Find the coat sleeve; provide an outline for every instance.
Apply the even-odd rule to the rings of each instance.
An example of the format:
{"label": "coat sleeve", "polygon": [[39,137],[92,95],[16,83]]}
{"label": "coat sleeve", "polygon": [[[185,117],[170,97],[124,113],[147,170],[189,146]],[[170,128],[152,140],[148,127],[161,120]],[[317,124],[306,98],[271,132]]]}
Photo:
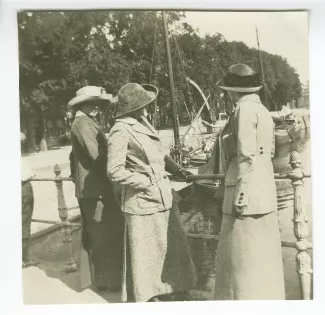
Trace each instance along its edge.
{"label": "coat sleeve", "polygon": [[73,179],[75,176],[75,166],[74,162],[73,151],[71,151],[69,155],[70,165],[70,174],[72,175],[70,175]]}
{"label": "coat sleeve", "polygon": [[97,139],[98,135],[98,130],[87,120],[83,119],[77,124],[74,127],[71,131],[79,144],[83,150],[83,152],[92,162],[94,166],[102,167],[106,162],[104,154],[99,154],[98,141]]}
{"label": "coat sleeve", "polygon": [[164,162],[165,160],[165,170],[171,174],[175,174],[181,167],[176,161],[174,161],[172,157],[168,155],[165,155]]}
{"label": "coat sleeve", "polygon": [[116,125],[112,129],[108,139],[108,149],[107,170],[107,174],[110,179],[114,182],[118,183],[122,185],[127,185],[132,187],[136,189],[143,190],[147,188],[152,185],[151,179],[147,176],[141,173],[137,172],[132,172],[125,167],[128,147],[129,138],[129,134],[127,130],[122,127],[117,127]]}
{"label": "coat sleeve", "polygon": [[238,180],[236,188],[234,203],[237,206],[246,206],[248,203],[249,192],[251,177],[253,173],[255,165],[256,155],[256,140],[257,120],[257,116],[253,106],[250,104],[242,104],[238,110],[236,118],[237,148],[237,154],[239,167],[238,176]]}

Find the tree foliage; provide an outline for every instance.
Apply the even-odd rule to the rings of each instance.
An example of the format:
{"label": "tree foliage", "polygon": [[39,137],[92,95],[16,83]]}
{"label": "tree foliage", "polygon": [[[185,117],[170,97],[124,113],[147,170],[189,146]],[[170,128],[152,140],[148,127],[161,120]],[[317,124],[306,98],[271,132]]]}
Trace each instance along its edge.
{"label": "tree foliage", "polygon": [[[160,12],[152,11],[44,12],[18,12],[20,77],[20,100],[21,114],[37,113],[40,108],[44,110],[54,108],[65,109],[67,103],[75,94],[76,90],[85,85],[97,85],[105,87],[108,93],[116,94],[121,86],[128,82],[149,83],[150,81],[158,86],[160,90],[157,106],[169,109],[169,85],[161,17]],[[186,75],[197,82],[206,95],[210,94],[210,102],[215,108],[223,104],[221,91],[215,84],[227,70],[230,65],[242,61],[259,71],[260,65],[258,51],[248,47],[242,42],[227,42],[221,33],[202,37],[186,21],[184,11],[167,13],[170,36],[172,60],[178,108],[181,113],[186,112],[184,102],[191,111],[197,111],[203,102],[197,91],[187,84]],[[279,107],[292,99],[297,99],[301,94],[301,86],[298,74],[283,57],[262,52],[267,88],[268,108],[273,109],[273,102]],[[263,90],[260,96],[264,99]]]}

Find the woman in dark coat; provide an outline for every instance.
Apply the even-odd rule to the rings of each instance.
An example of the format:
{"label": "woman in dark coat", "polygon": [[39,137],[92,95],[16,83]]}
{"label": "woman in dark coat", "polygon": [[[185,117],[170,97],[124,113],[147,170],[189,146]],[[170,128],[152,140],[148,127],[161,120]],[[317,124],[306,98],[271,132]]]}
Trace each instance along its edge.
{"label": "woman in dark coat", "polygon": [[82,275],[88,274],[90,268],[90,277],[83,277],[81,286],[85,287],[91,283],[101,290],[108,289],[115,291],[120,289],[123,261],[123,237],[124,219],[120,211],[120,206],[116,198],[113,183],[106,177],[107,153],[107,138],[93,118],[97,113],[97,109],[100,104],[110,105],[111,95],[106,94],[100,87],[88,86],[79,90],[76,97],[69,102],[68,109],[76,113],[71,129],[72,154],[70,154],[70,163],[75,184],[75,191],[83,221],[82,238],[83,249],[88,253],[89,263],[82,259],[81,263]]}
{"label": "woman in dark coat", "polygon": [[109,177],[113,182],[121,184],[122,188],[121,206],[125,216],[126,224],[126,229],[124,253],[125,259],[124,283],[128,290],[124,292],[123,300],[142,302],[150,301],[183,300],[189,299],[186,291],[194,287],[196,283],[196,273],[191,256],[188,240],[182,224],[177,202],[177,196],[172,193],[172,187],[166,171],[181,176],[185,176],[186,172],[168,156],[163,148],[156,131],[146,118],[146,106],[156,99],[158,91],[154,86],[129,83],[121,88],[118,95],[118,106],[115,125],[111,130],[109,138],[107,171]]}

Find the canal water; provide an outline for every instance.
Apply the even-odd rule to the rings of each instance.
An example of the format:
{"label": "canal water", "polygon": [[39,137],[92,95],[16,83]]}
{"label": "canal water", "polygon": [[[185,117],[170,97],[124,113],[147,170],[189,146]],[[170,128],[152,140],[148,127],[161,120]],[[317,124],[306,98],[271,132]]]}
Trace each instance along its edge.
{"label": "canal water", "polygon": [[[220,229],[221,220],[220,216],[221,206],[216,204],[212,197],[212,193],[203,192],[193,187],[190,196],[180,204],[180,210],[182,214],[184,225],[187,232],[198,234],[210,234],[214,235],[219,233]],[[190,238],[190,243],[192,252],[192,256],[198,273],[198,281],[196,289],[202,292],[206,292],[207,298],[212,298],[214,285],[215,267],[215,259],[217,251],[217,241]],[[284,173],[291,170],[289,163],[290,153],[293,151],[299,151],[302,162],[302,167],[304,171],[310,173],[310,138],[308,130],[302,130],[299,138],[293,142],[277,147],[273,161],[275,173]],[[296,250],[288,248],[283,248],[283,257],[286,291],[286,299],[293,300],[300,299],[299,283],[296,268]],[[289,196],[287,201],[278,206],[278,215],[282,240],[294,241],[293,226],[292,220],[293,216],[293,199]],[[305,179],[303,189],[304,202],[307,212],[308,224],[310,232],[309,240],[311,241],[312,229],[311,200],[311,184],[310,179]],[[277,183],[278,194],[292,194],[292,188],[290,182]],[[312,250],[308,253],[312,256]]]}

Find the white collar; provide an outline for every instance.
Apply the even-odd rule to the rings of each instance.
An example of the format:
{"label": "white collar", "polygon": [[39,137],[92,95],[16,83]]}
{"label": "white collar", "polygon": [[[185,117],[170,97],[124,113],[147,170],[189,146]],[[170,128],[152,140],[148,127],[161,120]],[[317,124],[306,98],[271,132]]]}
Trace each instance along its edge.
{"label": "white collar", "polygon": [[87,116],[85,113],[79,110],[78,110],[75,116],[75,117],[86,116]]}

